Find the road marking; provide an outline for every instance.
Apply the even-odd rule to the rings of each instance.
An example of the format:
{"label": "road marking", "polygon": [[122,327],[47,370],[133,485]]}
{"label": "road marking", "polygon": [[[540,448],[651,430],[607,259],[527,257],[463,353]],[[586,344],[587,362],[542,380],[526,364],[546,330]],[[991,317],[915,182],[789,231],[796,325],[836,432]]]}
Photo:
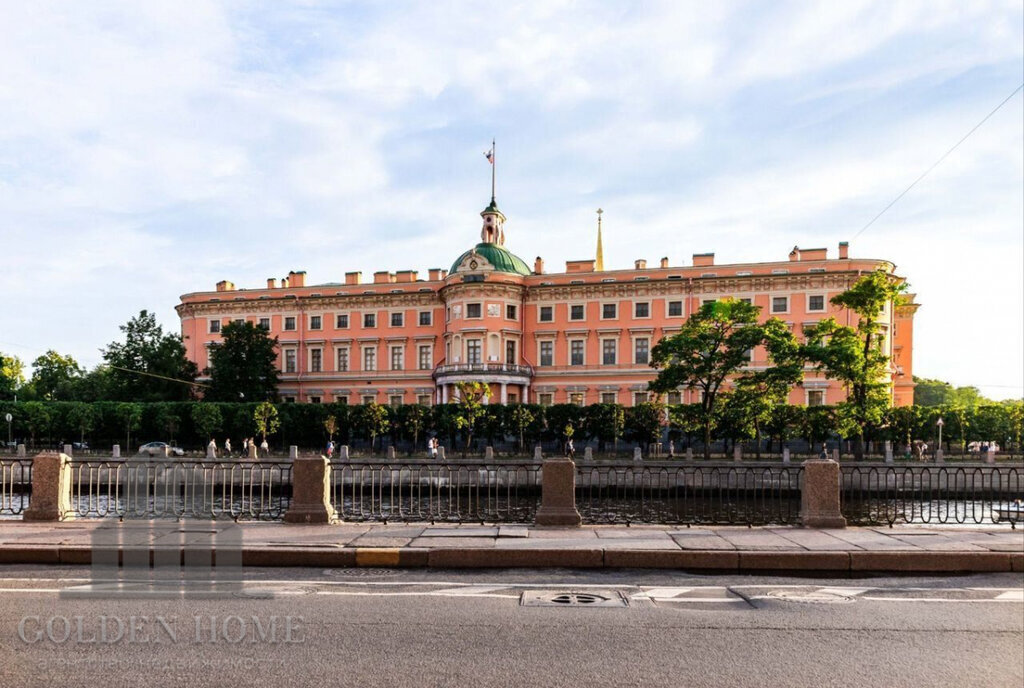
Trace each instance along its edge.
{"label": "road marking", "polygon": [[1024,588],[1019,590],[1009,590],[998,595],[995,599],[997,600],[1024,601]]}
{"label": "road marking", "polygon": [[652,588],[632,595],[631,599],[670,599],[678,597],[687,593],[695,588],[690,587],[685,588]]}

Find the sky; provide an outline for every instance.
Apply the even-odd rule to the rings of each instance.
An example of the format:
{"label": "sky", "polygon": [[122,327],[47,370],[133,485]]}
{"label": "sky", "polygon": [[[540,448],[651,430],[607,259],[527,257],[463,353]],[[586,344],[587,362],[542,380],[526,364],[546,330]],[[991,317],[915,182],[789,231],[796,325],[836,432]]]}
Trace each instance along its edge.
{"label": "sky", "polygon": [[851,256],[891,260],[917,295],[914,373],[978,387],[991,398],[1021,398],[1024,388],[1024,98],[1020,92],[866,231],[867,223],[1024,81],[1024,3],[979,1],[785,2],[624,1],[208,2],[0,3],[0,350],[29,362],[51,348],[92,367],[101,361],[100,348],[121,337],[118,327],[144,308],[155,313],[167,330],[180,329],[174,307],[184,293],[209,290],[222,278],[253,289],[292,270],[306,270],[308,283],[341,282],[346,271],[444,268],[479,239],[480,212],[490,199],[490,168],[482,153],[497,139],[498,202],[506,216],[506,246],[529,262],[540,254],[550,268],[594,255],[596,208],[603,207],[605,268],[629,267],[637,257],[688,265],[693,253],[716,252],[716,263],[783,260],[794,245],[831,247],[850,240]]}

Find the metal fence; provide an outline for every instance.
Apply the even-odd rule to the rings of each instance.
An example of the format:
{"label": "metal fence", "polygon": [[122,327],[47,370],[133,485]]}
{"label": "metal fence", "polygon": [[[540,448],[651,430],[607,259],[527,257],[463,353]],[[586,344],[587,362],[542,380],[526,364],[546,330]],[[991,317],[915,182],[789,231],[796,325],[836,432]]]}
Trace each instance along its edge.
{"label": "metal fence", "polygon": [[29,497],[31,490],[31,481],[32,459],[0,459],[0,516],[20,516],[28,507]]}
{"label": "metal fence", "polygon": [[685,465],[647,462],[643,464],[577,464],[576,504],[585,523],[745,524],[791,524],[799,521],[802,467]]}
{"label": "metal fence", "polygon": [[511,463],[439,462],[410,460],[398,462],[336,462],[332,464],[332,503],[340,518],[346,521],[457,522],[499,522],[532,523],[539,505],[541,492],[541,466],[533,462]]}
{"label": "metal fence", "polygon": [[230,518],[236,520],[276,520],[282,518],[290,503],[292,466],[289,462],[269,461],[233,461],[147,460],[127,460],[77,461],[72,464],[72,507],[79,517],[116,517],[120,519],[177,518]]}
{"label": "metal fence", "polygon": [[1024,496],[1024,466],[979,466],[842,466],[841,509],[848,522],[855,525],[932,524],[975,524],[1009,522],[1014,525],[1021,520],[1020,498]]}

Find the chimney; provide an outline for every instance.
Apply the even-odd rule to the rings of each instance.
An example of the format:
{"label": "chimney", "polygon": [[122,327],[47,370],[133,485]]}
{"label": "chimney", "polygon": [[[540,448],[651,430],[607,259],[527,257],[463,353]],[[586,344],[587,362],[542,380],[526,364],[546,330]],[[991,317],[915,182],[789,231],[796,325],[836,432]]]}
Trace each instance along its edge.
{"label": "chimney", "polygon": [[534,274],[544,274],[544,265],[543,260],[539,255],[535,261],[534,270]]}
{"label": "chimney", "polygon": [[267,281],[267,288],[270,289],[276,289],[277,287],[277,282],[276,278],[268,278]]}
{"label": "chimney", "polygon": [[646,259],[636,259],[635,262],[635,270],[641,270],[646,269]]}
{"label": "chimney", "polygon": [[438,281],[443,279],[442,274],[442,269],[436,268],[431,268],[428,272],[429,277],[429,281]]}
{"label": "chimney", "polygon": [[390,283],[392,280],[392,274],[388,271],[378,271],[374,273],[374,284],[383,283]]}
{"label": "chimney", "polygon": [[794,246],[792,250],[789,254],[789,259],[791,262],[796,261],[800,261],[801,257],[801,253],[798,246]]}
{"label": "chimney", "polygon": [[417,278],[417,272],[412,270],[405,270],[396,272],[394,281],[400,283],[411,282],[415,282]]}
{"label": "chimney", "polygon": [[705,253],[703,254],[693,254],[692,258],[694,267],[705,267],[714,265],[714,253]]}
{"label": "chimney", "polygon": [[844,260],[849,258],[849,242],[844,241],[839,243],[839,258]]}
{"label": "chimney", "polygon": [[216,291],[220,292],[225,291],[235,291],[235,284],[227,280],[222,280],[216,284]]}
{"label": "chimney", "polygon": [[361,283],[361,272],[355,271],[357,272],[349,272],[345,273],[345,285],[357,285]]}
{"label": "chimney", "polygon": [[664,269],[669,267],[669,258],[667,257],[663,257],[660,261],[660,267]]}
{"label": "chimney", "polygon": [[281,288],[287,289],[290,285],[288,277],[283,277],[281,280]]}
{"label": "chimney", "polygon": [[291,287],[305,287],[305,271],[290,271],[288,277],[288,282]]}

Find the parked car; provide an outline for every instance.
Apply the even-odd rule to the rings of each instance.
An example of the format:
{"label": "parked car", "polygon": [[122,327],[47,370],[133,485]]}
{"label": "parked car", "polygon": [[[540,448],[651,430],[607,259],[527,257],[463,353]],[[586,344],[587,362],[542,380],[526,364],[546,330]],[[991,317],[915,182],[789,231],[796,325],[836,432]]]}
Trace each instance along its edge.
{"label": "parked car", "polygon": [[72,445],[73,449],[78,450],[89,450],[89,444],[86,442],[73,442]]}
{"label": "parked car", "polygon": [[153,457],[157,456],[161,457],[166,456],[184,456],[184,450],[179,447],[174,447],[164,442],[157,441],[148,443],[141,446],[138,453],[147,455]]}

